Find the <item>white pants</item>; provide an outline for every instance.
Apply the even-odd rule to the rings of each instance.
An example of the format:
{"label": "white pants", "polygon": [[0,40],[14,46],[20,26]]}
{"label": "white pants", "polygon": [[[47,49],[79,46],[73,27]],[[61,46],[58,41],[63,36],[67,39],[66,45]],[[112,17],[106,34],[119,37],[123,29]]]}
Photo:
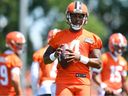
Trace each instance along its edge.
{"label": "white pants", "polygon": [[[98,96],[104,96],[105,94],[105,90],[101,88],[99,88],[98,91]],[[122,91],[121,87],[120,89],[116,90],[113,90],[114,94],[117,95],[121,93]]]}
{"label": "white pants", "polygon": [[51,96],[55,96],[55,92],[56,86],[55,81],[50,80],[46,80],[46,82],[45,80],[39,88],[38,91],[38,95],[49,94],[51,94]]}

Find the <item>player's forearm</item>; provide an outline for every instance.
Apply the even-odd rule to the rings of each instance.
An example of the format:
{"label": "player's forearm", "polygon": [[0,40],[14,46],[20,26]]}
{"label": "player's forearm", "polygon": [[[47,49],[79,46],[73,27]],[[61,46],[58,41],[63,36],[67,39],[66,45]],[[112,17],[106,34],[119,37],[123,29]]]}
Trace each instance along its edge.
{"label": "player's forearm", "polygon": [[127,95],[128,93],[128,89],[126,85],[122,87],[124,88],[123,89],[126,93]]}
{"label": "player's forearm", "polygon": [[23,94],[22,95],[22,90],[20,84],[17,82],[12,80],[12,83],[14,87],[16,94],[16,96],[22,96]]}
{"label": "player's forearm", "polygon": [[23,96],[22,90],[21,87],[18,86],[17,88],[18,88],[16,95],[17,96]]}
{"label": "player's forearm", "polygon": [[56,50],[50,46],[49,46],[43,56],[44,62],[45,64],[49,64],[53,62],[57,57],[55,53]]}
{"label": "player's forearm", "polygon": [[93,80],[99,87],[101,83],[100,77],[99,79],[99,74],[95,72],[93,72],[92,77]]}
{"label": "player's forearm", "polygon": [[122,77],[122,81],[123,85],[122,83],[123,86],[122,87],[124,91],[128,94],[128,88],[126,80],[126,77]]}
{"label": "player's forearm", "polygon": [[99,49],[94,49],[91,53],[89,57],[90,57],[89,60],[88,65],[94,68],[98,68],[97,69],[101,68],[101,62],[102,64],[100,57],[101,59],[101,50]]}
{"label": "player's forearm", "polygon": [[53,62],[56,58],[54,55],[54,53],[53,53],[49,55],[45,55],[44,53],[43,59],[44,57],[44,62],[45,64],[49,64]]}
{"label": "player's forearm", "polygon": [[43,57],[44,58],[44,62],[45,64],[49,64],[56,60],[60,55],[61,53],[62,55],[63,47],[65,45],[61,45],[56,49],[52,48],[54,47],[49,46],[46,51]]}
{"label": "player's forearm", "polygon": [[89,58],[89,62],[87,64],[88,66],[99,69],[101,68],[101,60],[98,58]]}
{"label": "player's forearm", "polygon": [[32,89],[34,96],[37,96],[34,94],[36,94],[38,89],[38,85],[39,71],[39,63],[37,62],[33,62],[31,66],[31,81]]}
{"label": "player's forearm", "polygon": [[97,69],[101,68],[101,60],[98,58],[89,58],[85,56],[81,55],[80,54],[79,60],[80,62],[94,68],[98,68]]}
{"label": "player's forearm", "polygon": [[11,79],[12,85],[13,85],[16,92],[16,96],[22,96],[23,95],[22,92],[20,81],[20,71],[19,67],[16,67],[12,69],[11,72]]}

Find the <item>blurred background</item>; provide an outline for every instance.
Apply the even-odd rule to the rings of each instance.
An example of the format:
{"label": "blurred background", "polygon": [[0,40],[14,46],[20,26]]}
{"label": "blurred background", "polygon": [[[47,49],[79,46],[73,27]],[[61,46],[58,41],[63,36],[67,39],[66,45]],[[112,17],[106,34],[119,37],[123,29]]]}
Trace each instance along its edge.
{"label": "blurred background", "polygon": [[[26,46],[25,47],[25,51],[22,57],[24,64],[23,70],[23,74],[29,76],[28,73],[30,67],[32,62],[32,56],[33,52],[39,49],[46,43],[47,35],[48,31],[51,29],[55,28],[64,29],[70,27],[66,23],[65,12],[67,5],[74,0],[0,0],[0,53],[4,51],[6,49],[5,46],[5,37],[8,32],[13,31],[18,31],[22,32],[25,36],[27,40]],[[111,34],[117,32],[119,32],[126,36],[126,37],[128,41],[128,0],[80,0],[87,4],[90,15],[89,17],[88,24],[84,26],[85,28],[86,29],[95,33],[100,36],[103,42],[103,47],[104,45],[103,51],[107,51],[108,49],[108,39]],[[124,53],[124,57],[128,60],[128,51]],[[28,84],[23,80],[25,86],[25,83]],[[27,77],[26,77],[26,78],[30,79]]]}

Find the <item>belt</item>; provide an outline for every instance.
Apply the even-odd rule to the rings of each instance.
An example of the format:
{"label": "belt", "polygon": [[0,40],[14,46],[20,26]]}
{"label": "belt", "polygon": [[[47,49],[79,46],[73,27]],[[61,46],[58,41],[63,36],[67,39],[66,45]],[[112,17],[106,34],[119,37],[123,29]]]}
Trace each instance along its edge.
{"label": "belt", "polygon": [[86,74],[78,73],[76,73],[75,76],[77,77],[86,78]]}

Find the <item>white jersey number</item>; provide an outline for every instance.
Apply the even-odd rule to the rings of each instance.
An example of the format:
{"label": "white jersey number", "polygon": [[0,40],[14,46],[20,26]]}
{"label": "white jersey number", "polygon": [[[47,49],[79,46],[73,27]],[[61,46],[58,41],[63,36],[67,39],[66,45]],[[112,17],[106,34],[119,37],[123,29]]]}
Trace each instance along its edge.
{"label": "white jersey number", "polygon": [[1,65],[3,66],[0,66],[0,85],[3,85],[4,86],[8,84],[8,76],[7,67],[5,65]]}
{"label": "white jersey number", "polygon": [[67,49],[73,50],[74,48],[74,52],[80,54],[79,47],[79,42],[81,41],[77,40],[73,40],[70,44],[71,45],[67,44],[64,44],[64,48]]}
{"label": "white jersey number", "polygon": [[80,53],[79,49],[80,41],[79,40],[73,40],[71,43],[70,48],[72,51],[74,47],[75,51],[74,49],[75,53],[81,54]]}
{"label": "white jersey number", "polygon": [[122,69],[122,67],[120,66],[111,66],[110,69],[111,70],[110,79],[111,82],[118,82],[116,83],[121,82],[121,76],[120,72]]}

